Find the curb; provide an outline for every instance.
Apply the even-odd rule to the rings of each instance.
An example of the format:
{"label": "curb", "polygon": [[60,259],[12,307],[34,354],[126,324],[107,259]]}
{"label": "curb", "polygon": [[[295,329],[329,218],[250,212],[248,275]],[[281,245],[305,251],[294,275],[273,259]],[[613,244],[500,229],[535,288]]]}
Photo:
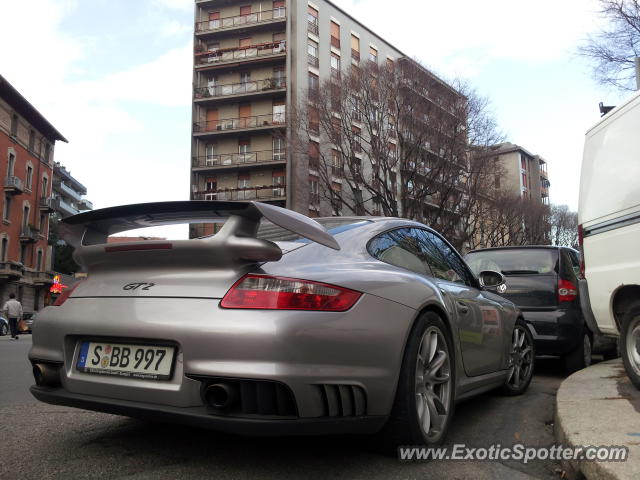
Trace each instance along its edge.
{"label": "curb", "polygon": [[556,396],[555,421],[555,437],[557,442],[567,447],[590,446],[626,446],[629,450],[628,461],[604,462],[579,460],[561,461],[569,479],[578,479],[582,478],[603,480],[640,479],[640,392],[633,387],[627,377],[620,358],[594,365],[573,374],[562,382]]}

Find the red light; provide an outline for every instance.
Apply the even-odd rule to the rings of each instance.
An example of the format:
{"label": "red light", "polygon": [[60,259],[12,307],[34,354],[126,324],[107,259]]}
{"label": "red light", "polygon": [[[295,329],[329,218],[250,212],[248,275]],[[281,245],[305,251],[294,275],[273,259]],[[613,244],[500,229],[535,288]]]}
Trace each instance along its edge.
{"label": "red light", "polygon": [[356,291],[333,285],[305,280],[291,278],[251,274],[247,274],[234,284],[221,301],[220,306],[224,308],[243,309],[265,309],[327,311],[342,312],[351,308],[362,294]]}
{"label": "red light", "polygon": [[574,301],[577,297],[578,292],[575,285],[569,281],[560,278],[558,286],[558,302],[567,302]]}
{"label": "red light", "polygon": [[81,281],[71,287],[63,291],[58,297],[54,303],[53,306],[60,306],[68,299],[75,289],[83,282]]}

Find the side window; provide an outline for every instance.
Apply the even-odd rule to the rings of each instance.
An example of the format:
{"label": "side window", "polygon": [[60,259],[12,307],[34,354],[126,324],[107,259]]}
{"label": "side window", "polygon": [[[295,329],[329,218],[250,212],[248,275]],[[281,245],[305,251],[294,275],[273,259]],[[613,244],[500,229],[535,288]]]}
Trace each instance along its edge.
{"label": "side window", "polygon": [[571,281],[575,281],[579,273],[579,265],[574,258],[573,252],[567,249],[560,249],[561,255],[561,277]]}
{"label": "side window", "polygon": [[421,237],[425,249],[428,254],[429,262],[435,276],[448,281],[470,285],[474,285],[475,283],[471,274],[461,258],[455,251],[438,236],[431,232],[424,230],[418,230]]}
{"label": "side window", "polygon": [[431,276],[432,274],[419,244],[420,240],[415,234],[416,230],[407,228],[403,228],[382,234],[374,238],[370,243],[368,248],[371,255],[381,261],[422,274]]}

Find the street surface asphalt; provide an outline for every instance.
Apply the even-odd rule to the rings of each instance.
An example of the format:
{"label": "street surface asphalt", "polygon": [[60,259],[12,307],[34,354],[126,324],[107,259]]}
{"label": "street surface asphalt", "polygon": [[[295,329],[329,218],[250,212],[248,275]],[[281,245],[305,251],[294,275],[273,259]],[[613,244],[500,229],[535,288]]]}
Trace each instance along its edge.
{"label": "street surface asphalt", "polygon": [[[374,453],[367,446],[367,437],[244,438],[210,431],[165,424],[157,424],[117,416],[43,404],[35,400],[27,389],[33,382],[27,355],[31,342],[31,335],[22,335],[18,342],[0,336],[0,479],[108,479],[117,478],[138,479],[193,479],[298,478],[419,479],[557,479],[561,475],[558,463],[538,461],[525,464],[514,461],[438,461],[415,463],[401,463],[394,458]],[[471,447],[488,447],[495,442],[505,447],[519,442],[529,446],[548,446],[553,444],[553,420],[555,393],[564,377],[558,361],[546,360],[538,362],[535,375],[527,393],[520,397],[503,397],[494,391],[458,405],[445,446],[461,443]]]}

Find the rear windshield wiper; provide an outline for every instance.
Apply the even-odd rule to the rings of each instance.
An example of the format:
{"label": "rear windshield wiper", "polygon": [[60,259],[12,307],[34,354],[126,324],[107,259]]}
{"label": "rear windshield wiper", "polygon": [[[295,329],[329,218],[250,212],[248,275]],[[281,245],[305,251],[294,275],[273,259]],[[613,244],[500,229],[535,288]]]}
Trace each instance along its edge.
{"label": "rear windshield wiper", "polygon": [[536,270],[501,270],[501,273],[505,275],[522,274],[536,274],[540,273]]}

